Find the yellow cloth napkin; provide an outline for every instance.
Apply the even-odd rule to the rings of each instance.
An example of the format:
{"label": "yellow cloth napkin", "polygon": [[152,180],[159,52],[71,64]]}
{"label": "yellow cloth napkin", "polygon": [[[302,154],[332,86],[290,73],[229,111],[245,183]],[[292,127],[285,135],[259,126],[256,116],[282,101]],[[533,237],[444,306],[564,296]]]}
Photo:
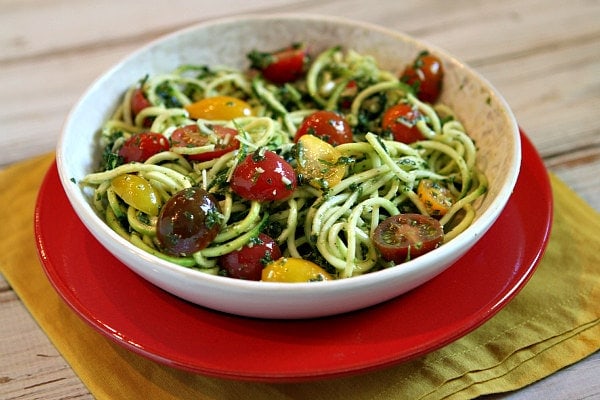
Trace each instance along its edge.
{"label": "yellow cloth napkin", "polygon": [[191,374],[155,363],[119,347],[93,330],[63,303],[49,283],[36,256],[32,217],[37,191],[45,173],[53,160],[53,154],[48,154],[12,166],[0,172],[0,204],[11,205],[2,207],[0,231],[0,270],[42,328],[95,397],[99,399],[239,399],[406,399],[472,398],[479,395],[513,390],[523,387],[587,356],[600,348],[600,234],[600,215],[555,177],[551,176],[555,204],[553,229],[547,250],[535,274],[523,290],[498,314],[475,331],[441,349],[406,363],[374,372],[346,378],[294,384],[272,384],[232,381]]}

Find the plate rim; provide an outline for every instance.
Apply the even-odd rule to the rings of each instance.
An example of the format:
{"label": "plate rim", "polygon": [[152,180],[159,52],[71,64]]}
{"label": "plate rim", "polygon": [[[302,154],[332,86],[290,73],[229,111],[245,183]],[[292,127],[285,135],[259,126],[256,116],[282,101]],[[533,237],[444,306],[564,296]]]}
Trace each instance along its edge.
{"label": "plate rim", "polygon": [[[35,206],[34,231],[38,253],[44,271],[50,282],[61,298],[76,314],[104,336],[133,352],[160,363],[190,372],[217,377],[251,381],[274,382],[293,382],[347,376],[371,371],[404,362],[438,349],[473,331],[500,311],[524,286],[534,273],[547,246],[552,224],[553,201],[549,178],[542,160],[533,145],[521,129],[522,150],[525,170],[522,166],[520,174],[527,173],[535,175],[544,190],[540,195],[548,200],[544,204],[546,208],[541,213],[546,216],[545,223],[538,233],[538,239],[541,245],[536,255],[528,264],[514,284],[501,294],[496,302],[485,312],[471,318],[469,324],[448,333],[433,345],[429,344],[400,355],[391,354],[387,359],[370,360],[349,365],[343,365],[312,371],[304,369],[302,373],[292,371],[277,373],[264,373],[237,371],[228,371],[223,368],[210,368],[206,365],[191,365],[189,361],[179,360],[173,355],[159,354],[140,343],[139,337],[135,340],[115,334],[115,330],[108,325],[106,321],[98,321],[87,306],[64,284],[64,278],[58,275],[54,263],[55,255],[49,253],[42,227],[44,199],[52,189],[50,182],[56,173],[56,161],[52,164],[45,176],[39,191]],[[337,318],[337,316],[311,319],[311,321],[325,321]],[[356,313],[367,312],[378,305],[365,310],[343,314],[344,318]],[[186,302],[168,293],[163,292],[175,302]],[[249,318],[226,315],[227,318],[249,320]],[[66,196],[60,189],[53,195]],[[412,290],[410,293],[421,290],[426,284]],[[146,284],[153,285],[140,277],[136,277]],[[444,273],[433,280],[443,279]],[[458,263],[473,250],[472,249],[456,263]],[[510,203],[518,200],[511,196]],[[263,320],[266,323],[278,321]],[[55,182],[60,188],[60,182]]]}

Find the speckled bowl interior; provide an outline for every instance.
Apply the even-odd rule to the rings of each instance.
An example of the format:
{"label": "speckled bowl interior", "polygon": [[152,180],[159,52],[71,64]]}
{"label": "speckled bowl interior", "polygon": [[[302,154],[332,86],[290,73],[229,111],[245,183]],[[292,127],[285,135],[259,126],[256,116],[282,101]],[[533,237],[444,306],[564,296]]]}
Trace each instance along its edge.
{"label": "speckled bowl interior", "polygon": [[[270,15],[266,16],[246,16],[206,22],[169,35],[149,44],[113,67],[92,84],[72,110],[66,122],[57,147],[57,163],[62,184],[75,212],[98,241],[126,265],[142,277],[171,293],[199,305],[238,315],[267,318],[309,318],[346,312],[369,306],[397,296],[431,279],[450,266],[476,243],[494,222],[506,204],[516,182],[520,165],[520,136],[514,117],[505,101],[492,85],[467,66],[444,51],[398,32],[360,22],[328,17],[300,15]],[[422,50],[427,49],[441,58],[445,68],[444,86],[440,101],[454,109],[479,149],[478,164],[489,180],[488,193],[478,206],[476,219],[470,227],[453,240],[430,253],[397,267],[349,279],[330,282],[299,284],[269,284],[212,276],[178,266],[156,258],[138,249],[112,231],[93,210],[88,197],[72,180],[78,180],[95,169],[99,162],[100,150],[97,144],[99,128],[114,110],[118,101],[129,86],[147,74],[165,73],[185,63],[248,67],[246,55],[251,49],[274,50],[295,42],[305,42],[313,53],[337,44],[374,56],[381,67],[398,72]]]}

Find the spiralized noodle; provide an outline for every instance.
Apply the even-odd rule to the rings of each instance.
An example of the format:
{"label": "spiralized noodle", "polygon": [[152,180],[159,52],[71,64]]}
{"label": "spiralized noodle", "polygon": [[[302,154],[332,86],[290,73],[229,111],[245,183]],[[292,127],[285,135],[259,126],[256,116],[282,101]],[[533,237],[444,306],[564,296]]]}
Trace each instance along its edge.
{"label": "spiralized noodle", "polygon": [[[128,89],[115,112],[101,129],[101,145],[106,151],[101,171],[87,175],[79,184],[93,189],[92,204],[112,229],[135,245],[161,258],[212,274],[220,274],[219,257],[248,243],[262,231],[268,232],[281,247],[285,256],[309,259],[324,267],[337,278],[346,278],[389,267],[391,263],[381,259],[371,240],[373,230],[387,217],[404,212],[417,212],[428,215],[427,208],[415,191],[423,178],[441,182],[449,188],[456,200],[440,220],[445,230],[445,241],[451,240],[470,225],[475,215],[476,200],[486,192],[486,177],[476,168],[477,148],[462,125],[447,106],[423,103],[394,73],[380,69],[372,57],[334,47],[316,56],[310,66],[305,78],[291,84],[276,86],[267,82],[259,75],[231,68],[185,65],[170,73],[145,78]],[[353,127],[355,142],[336,146],[347,166],[347,172],[340,183],[328,189],[320,189],[307,185],[299,185],[288,200],[264,203],[242,199],[231,191],[228,184],[235,168],[246,155],[261,148],[274,150],[286,159],[292,159],[295,132],[305,117],[318,109],[336,110],[343,113]],[[181,189],[197,186],[215,194],[219,200],[223,216],[221,228],[213,243],[188,257],[175,257],[162,251],[156,237],[156,219],[120,199],[111,186],[112,179],[124,174],[135,174],[147,179],[164,203]],[[240,149],[208,161],[199,162],[187,160],[188,155],[214,150],[214,145],[195,147],[174,147],[151,157],[143,163],[111,164],[110,160],[129,137],[144,131],[158,132],[169,138],[175,129],[195,123],[202,132],[212,133],[212,126],[221,125],[237,130]],[[403,101],[417,108],[423,117],[416,125],[426,139],[410,144],[396,142],[380,128],[381,114],[387,106]],[[238,97],[251,105],[254,115],[227,121],[192,120],[184,107],[200,99],[219,95]],[[131,108],[131,96],[141,86],[151,104],[134,117]]]}

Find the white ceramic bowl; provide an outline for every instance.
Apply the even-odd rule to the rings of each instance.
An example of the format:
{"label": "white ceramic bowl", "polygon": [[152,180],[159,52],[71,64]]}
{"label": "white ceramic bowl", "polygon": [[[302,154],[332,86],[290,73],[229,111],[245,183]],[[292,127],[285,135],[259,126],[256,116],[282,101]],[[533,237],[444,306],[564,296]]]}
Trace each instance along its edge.
{"label": "white ceramic bowl", "polygon": [[[446,269],[472,247],[496,220],[510,197],[520,169],[520,136],[514,117],[502,96],[483,78],[464,64],[441,50],[400,33],[359,22],[327,17],[299,15],[273,15],[240,17],[203,23],[167,36],[150,44],[123,60],[93,83],[73,109],[68,117],[57,148],[57,164],[63,186],[75,212],[99,242],[133,271],[154,284],[175,295],[202,306],[238,315],[266,318],[304,318],[331,315],[359,309],[385,301],[408,291],[431,279]],[[273,50],[294,42],[304,42],[317,52],[335,44],[373,55],[383,68],[399,71],[422,50],[427,49],[441,58],[445,68],[444,88],[440,100],[454,109],[479,148],[478,164],[489,180],[489,189],[472,225],[453,240],[430,253],[397,267],[348,279],[318,283],[293,284],[256,282],[209,275],[169,263],[144,252],[123,239],[109,228],[94,211],[88,199],[72,179],[79,180],[97,167],[100,155],[97,140],[99,128],[112,112],[127,87],[145,75],[167,72],[185,63],[247,67],[246,53],[253,49]]]}

